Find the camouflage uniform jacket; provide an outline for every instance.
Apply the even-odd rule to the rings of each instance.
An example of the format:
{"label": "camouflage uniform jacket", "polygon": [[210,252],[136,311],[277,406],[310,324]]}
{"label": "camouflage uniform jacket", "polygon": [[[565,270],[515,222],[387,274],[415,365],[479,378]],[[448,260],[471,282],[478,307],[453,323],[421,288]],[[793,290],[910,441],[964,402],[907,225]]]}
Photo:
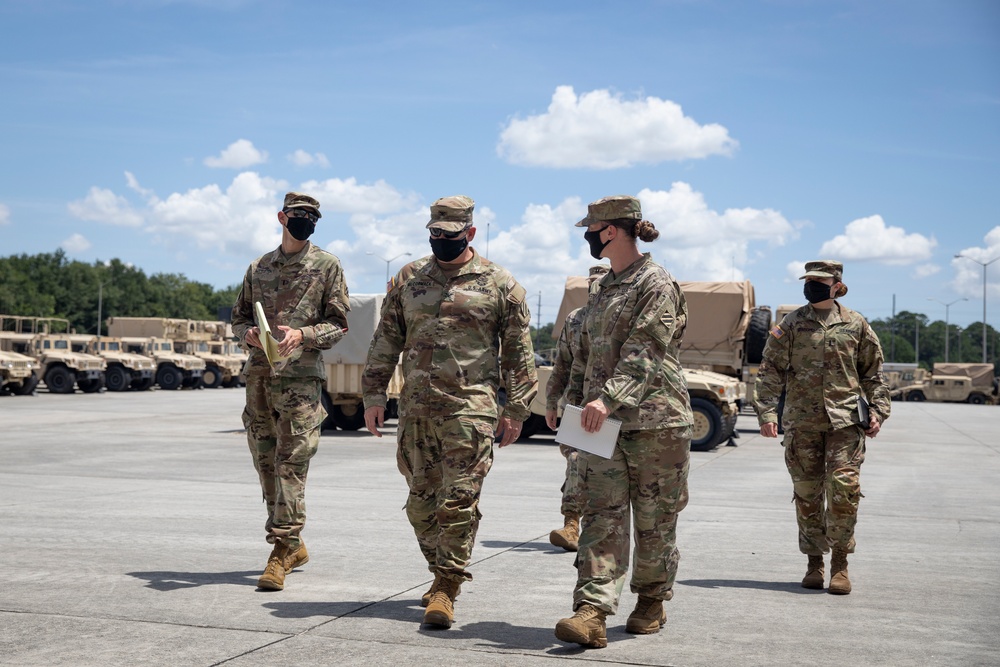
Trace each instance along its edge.
{"label": "camouflage uniform jacket", "polygon": [[679,364],[679,346],[687,321],[686,301],[676,280],[647,253],[618,275],[609,272],[590,293],[587,307],[589,311],[581,334],[581,353],[574,359],[567,399],[579,397],[581,406],[600,397],[614,418],[622,420],[622,430],[640,430],[687,426],[693,423],[685,376]]}
{"label": "camouflage uniform jacket", "polygon": [[438,417],[473,416],[496,419],[498,415],[497,394],[503,371],[507,393],[506,415],[521,422],[529,417],[529,406],[538,388],[529,329],[530,318],[525,291],[506,269],[476,254],[449,279],[433,257],[413,263],[418,267],[408,279],[396,284],[385,300],[380,321],[371,344],[362,382],[365,408],[386,405],[386,388],[402,352],[404,386],[398,403],[401,416]]}
{"label": "camouflage uniform jacket", "polygon": [[[546,387],[546,410],[558,410],[560,402],[570,382],[570,375],[574,358],[580,355],[581,337],[582,328],[587,314],[587,307],[583,306],[572,311],[568,314],[557,343],[556,352],[553,368]],[[576,397],[577,403],[572,403],[578,405],[580,399]]]}
{"label": "camouflage uniform jacket", "polygon": [[[283,377],[326,377],[320,351],[331,348],[347,331],[348,292],[340,262],[335,256],[308,242],[304,249],[292,256],[286,256],[280,247],[260,257],[249,266],[232,312],[232,332],[240,341],[244,340],[248,330],[256,325],[254,303],[260,300],[273,334],[279,325],[302,330],[302,345],[287,362],[282,363],[274,370],[273,375]],[[245,346],[250,352],[243,374],[250,376],[272,376],[272,370],[261,348]]]}
{"label": "camouflage uniform jacket", "polygon": [[863,391],[872,412],[882,423],[889,417],[891,404],[887,385],[881,372],[883,357],[878,337],[862,315],[835,302],[835,307],[826,326],[812,305],[803,306],[785,316],[780,324],[772,328],[766,344],[756,380],[754,402],[760,424],[777,421],[777,406],[782,389],[787,392],[782,422],[788,430],[798,428],[820,431],[841,429],[856,423],[858,417],[857,398]]}

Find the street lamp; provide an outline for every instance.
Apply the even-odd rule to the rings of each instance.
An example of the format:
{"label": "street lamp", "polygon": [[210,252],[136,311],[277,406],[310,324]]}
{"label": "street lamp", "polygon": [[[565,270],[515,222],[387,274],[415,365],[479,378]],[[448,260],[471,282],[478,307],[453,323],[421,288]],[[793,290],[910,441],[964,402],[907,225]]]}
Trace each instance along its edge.
{"label": "street lamp", "polygon": [[389,271],[390,263],[402,257],[412,255],[412,252],[405,252],[398,255],[389,259],[384,258],[372,252],[366,252],[366,255],[374,256],[386,262],[386,284],[388,284],[389,278]]}
{"label": "street lamp", "polygon": [[113,282],[113,278],[109,278],[99,282],[99,296],[97,316],[97,335],[99,339],[102,334],[102,322],[103,288],[106,284]]}
{"label": "street lamp", "polygon": [[970,260],[980,264],[983,268],[983,301],[982,344],[982,362],[986,364],[987,358],[987,345],[986,322],[987,294],[987,266],[995,261],[1000,260],[999,256],[985,263],[961,253],[955,255],[955,258],[962,258]]}
{"label": "street lamp", "polygon": [[945,303],[935,298],[928,298],[928,300],[937,302],[945,306],[946,310],[946,324],[945,341],[946,345],[945,348],[945,363],[948,363],[949,359],[949,343],[950,337],[949,314],[950,306],[961,301],[967,301],[967,298],[963,298],[957,299],[949,303]]}

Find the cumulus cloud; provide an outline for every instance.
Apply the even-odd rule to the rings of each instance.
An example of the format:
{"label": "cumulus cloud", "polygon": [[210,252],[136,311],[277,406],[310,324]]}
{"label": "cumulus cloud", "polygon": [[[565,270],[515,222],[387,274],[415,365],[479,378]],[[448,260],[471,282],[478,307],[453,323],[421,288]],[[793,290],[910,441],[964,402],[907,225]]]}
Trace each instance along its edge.
{"label": "cumulus cloud", "polygon": [[933,249],[938,243],[933,237],[929,238],[917,233],[907,234],[903,227],[887,226],[879,214],[851,221],[846,227],[845,232],[822,244],[819,255],[843,261],[872,261],[890,265],[905,265],[925,261],[931,258]]}
{"label": "cumulus cloud", "polygon": [[984,246],[966,248],[957,253],[964,257],[955,257],[950,261],[955,273],[952,286],[957,293],[969,298],[983,299],[983,264],[993,262],[986,268],[987,286],[987,298],[992,301],[1000,297],[1000,261],[992,261],[1000,258],[1000,226],[996,226],[984,235]]}
{"label": "cumulus cloud", "polygon": [[801,277],[805,272],[805,268],[806,260],[793,260],[785,265],[786,277],[785,282],[795,282],[801,279]]}
{"label": "cumulus cloud", "polygon": [[8,207],[4,204],[0,204],[0,226],[6,225],[10,223],[10,211]]}
{"label": "cumulus cloud", "polygon": [[266,162],[268,156],[267,152],[258,150],[251,141],[244,139],[239,139],[223,150],[219,156],[208,156],[203,161],[206,166],[214,168],[222,168],[241,169]]}
{"label": "cumulus cloud", "polygon": [[326,168],[331,165],[325,154],[319,152],[312,154],[302,149],[297,149],[295,152],[287,156],[288,160],[295,165],[300,167],[313,166],[313,165]]}
{"label": "cumulus cloud", "polygon": [[91,242],[82,235],[78,233],[74,233],[60,244],[60,247],[69,253],[74,254],[83,252],[91,247]]}
{"label": "cumulus cloud", "polygon": [[68,209],[73,215],[81,219],[119,226],[132,227],[137,227],[143,224],[143,216],[132,208],[128,200],[107,189],[95,187],[91,187],[86,198],[68,203]]}
{"label": "cumulus cloud", "polygon": [[730,137],[727,129],[719,124],[701,125],[683,113],[681,106],[672,101],[651,97],[629,100],[608,90],[597,90],[577,95],[572,86],[558,86],[547,110],[544,114],[511,119],[502,130],[497,148],[498,155],[512,164],[558,168],[614,169],[640,164],[656,164],[664,161],[703,158],[712,155],[732,155],[739,143]]}
{"label": "cumulus cloud", "polygon": [[912,276],[917,279],[921,279],[935,275],[940,272],[941,268],[939,265],[929,263],[925,264],[919,265],[914,269]]}

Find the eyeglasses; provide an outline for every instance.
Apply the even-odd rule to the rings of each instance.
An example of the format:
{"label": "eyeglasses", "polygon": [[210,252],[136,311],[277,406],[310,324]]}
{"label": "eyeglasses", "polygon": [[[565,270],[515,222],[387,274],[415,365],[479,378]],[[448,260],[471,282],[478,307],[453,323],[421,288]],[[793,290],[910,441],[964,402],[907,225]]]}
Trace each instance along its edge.
{"label": "eyeglasses", "polygon": [[467,232],[469,226],[456,232],[451,232],[438,228],[430,228],[429,230],[431,238],[441,238],[442,236],[446,239],[453,240],[458,238]]}
{"label": "eyeglasses", "polygon": [[283,211],[288,218],[307,218],[313,223],[317,222],[319,218],[313,213],[305,209],[299,208],[293,208],[291,209],[286,209]]}

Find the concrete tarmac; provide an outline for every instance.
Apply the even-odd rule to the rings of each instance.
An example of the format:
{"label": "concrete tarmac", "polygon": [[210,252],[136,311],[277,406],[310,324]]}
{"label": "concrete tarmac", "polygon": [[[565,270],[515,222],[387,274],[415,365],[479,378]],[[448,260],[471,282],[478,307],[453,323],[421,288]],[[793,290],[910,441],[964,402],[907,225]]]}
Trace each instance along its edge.
{"label": "concrete tarmac", "polygon": [[574,556],[548,544],[548,531],[560,526],[559,499],[565,464],[549,435],[498,450],[484,490],[472,574],[456,604],[456,625],[448,631],[422,628],[419,598],[432,581],[402,509],[407,486],[396,468],[393,424],[381,440],[360,432],[328,432],[311,466],[307,497],[310,562],[288,576],[284,592],[259,592],[255,585],[271,548],[263,540],[264,509],[241,423],[242,390],[213,390],[0,398],[0,571],[0,665],[393,665],[552,665],[570,661],[640,665],[999,665],[1000,657],[1000,407],[898,402],[881,435],[868,443],[856,552],[849,562],[854,593],[840,597],[799,587],[807,559],[798,553],[791,487],[778,441],[760,438],[753,416],[740,416],[738,446],[691,454],[690,503],[679,520],[680,568],[666,627],[658,635],[630,636],[623,629],[636,597],[625,588],[618,615],[609,618],[608,648],[584,650],[555,640],[553,625],[571,612]]}

